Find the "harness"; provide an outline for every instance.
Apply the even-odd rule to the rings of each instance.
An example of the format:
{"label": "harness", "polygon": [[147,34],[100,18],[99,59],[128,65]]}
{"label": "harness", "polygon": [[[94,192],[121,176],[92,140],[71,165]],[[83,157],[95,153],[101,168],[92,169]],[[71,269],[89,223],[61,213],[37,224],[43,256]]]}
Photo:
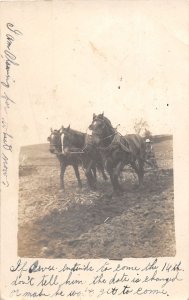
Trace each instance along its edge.
{"label": "harness", "polygon": [[[122,150],[128,154],[130,162],[134,162],[137,158],[139,154],[139,157],[143,158],[143,154],[140,150],[140,140],[138,140],[138,137],[134,137],[133,135],[123,136],[117,131],[117,128],[113,128],[110,122],[110,126],[112,127],[113,131],[114,132],[110,135],[106,137],[101,139],[101,142],[111,137],[113,137],[112,141],[111,142],[108,146],[98,146],[97,148],[103,152],[105,156],[109,156],[110,153],[110,156],[112,152],[115,151],[120,148]],[[104,119],[104,127],[109,127],[109,123],[108,125]],[[96,133],[98,136],[98,133],[93,130],[94,134]]]}
{"label": "harness", "polygon": [[[108,150],[112,150],[116,147],[115,146],[119,145],[123,151],[124,150],[126,152],[131,153],[132,151],[132,150],[129,143],[119,132],[115,132],[115,133],[103,139],[104,140],[112,136],[114,136],[110,144],[106,147],[99,147],[101,146],[97,147],[101,150],[107,151]],[[126,143],[126,145],[124,145],[123,141],[127,142]]]}
{"label": "harness", "polygon": [[86,149],[87,149],[87,146],[92,146],[92,141],[91,143],[92,139],[91,136],[86,133],[85,132],[84,146],[83,148],[79,148],[75,147],[81,151],[70,151],[70,148],[69,151],[66,153],[63,149],[63,143],[61,140],[62,144],[62,152],[66,154],[66,155],[69,154],[84,154]]}

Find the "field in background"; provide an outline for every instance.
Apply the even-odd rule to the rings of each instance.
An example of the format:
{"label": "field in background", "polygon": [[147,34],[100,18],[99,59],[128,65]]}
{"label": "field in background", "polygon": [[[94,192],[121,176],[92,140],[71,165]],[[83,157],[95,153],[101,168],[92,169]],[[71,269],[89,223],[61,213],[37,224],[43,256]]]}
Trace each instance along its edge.
{"label": "field in background", "polygon": [[157,173],[151,169],[146,169],[145,180],[145,188],[141,191],[134,188],[137,181],[135,174],[130,168],[126,168],[121,179],[125,191],[122,196],[109,198],[105,195],[112,189],[109,179],[106,183],[98,175],[98,188],[95,192],[88,189],[85,177],[82,169],[80,168],[83,185],[82,191],[78,189],[73,169],[69,167],[65,174],[65,192],[59,192],[59,163],[55,156],[49,153],[48,144],[35,145],[22,147],[20,153],[19,190],[18,237],[18,256],[25,257],[66,258],[102,258],[121,259],[125,257],[142,257],[175,256],[174,209],[172,136],[154,136],[154,148],[159,168]]}

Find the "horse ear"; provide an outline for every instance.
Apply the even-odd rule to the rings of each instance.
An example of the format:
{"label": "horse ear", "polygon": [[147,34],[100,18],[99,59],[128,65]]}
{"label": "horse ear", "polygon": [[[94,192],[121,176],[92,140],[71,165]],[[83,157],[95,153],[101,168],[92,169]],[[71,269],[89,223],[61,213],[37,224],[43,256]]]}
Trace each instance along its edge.
{"label": "horse ear", "polygon": [[93,113],[93,121],[95,119],[96,115],[97,114]]}
{"label": "horse ear", "polygon": [[52,130],[54,129],[50,128],[51,133],[54,131]]}
{"label": "horse ear", "polygon": [[70,123],[69,126],[68,125],[67,130],[71,129],[70,128]]}
{"label": "horse ear", "polygon": [[101,115],[102,115],[103,118],[104,115],[104,110]]}

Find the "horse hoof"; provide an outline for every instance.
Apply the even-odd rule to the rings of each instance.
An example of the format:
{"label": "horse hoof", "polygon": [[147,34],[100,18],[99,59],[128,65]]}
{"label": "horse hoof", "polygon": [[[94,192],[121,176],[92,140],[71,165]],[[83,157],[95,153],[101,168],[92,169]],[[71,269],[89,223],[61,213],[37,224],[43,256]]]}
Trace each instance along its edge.
{"label": "horse hoof", "polygon": [[144,189],[144,185],[142,184],[138,185],[135,185],[134,188],[136,190],[143,190]]}
{"label": "horse hoof", "polygon": [[82,186],[81,188],[80,186],[76,188],[77,193],[78,192],[81,192],[82,190]]}
{"label": "horse hoof", "polygon": [[118,192],[123,193],[124,192],[124,188],[120,185],[118,191]]}
{"label": "horse hoof", "polygon": [[106,198],[111,199],[112,199],[113,195],[113,192],[105,194]]}
{"label": "horse hoof", "polygon": [[117,196],[119,196],[123,195],[123,190],[118,190],[120,191],[116,191],[112,194],[116,197]]}
{"label": "horse hoof", "polygon": [[106,194],[106,197],[110,199],[112,199],[114,197],[118,197],[122,195],[123,194],[119,191],[114,191],[108,194]]}
{"label": "horse hoof", "polygon": [[135,190],[139,188],[139,185],[135,184],[133,187],[134,191]]}
{"label": "horse hoof", "polygon": [[141,186],[142,185],[136,184],[135,184],[133,188],[135,190],[139,190]]}
{"label": "horse hoof", "polygon": [[91,189],[92,191],[96,191],[97,189],[97,187],[96,186],[92,186]]}
{"label": "horse hoof", "polygon": [[142,184],[143,185],[139,185],[139,190],[144,190],[145,188],[146,187]]}

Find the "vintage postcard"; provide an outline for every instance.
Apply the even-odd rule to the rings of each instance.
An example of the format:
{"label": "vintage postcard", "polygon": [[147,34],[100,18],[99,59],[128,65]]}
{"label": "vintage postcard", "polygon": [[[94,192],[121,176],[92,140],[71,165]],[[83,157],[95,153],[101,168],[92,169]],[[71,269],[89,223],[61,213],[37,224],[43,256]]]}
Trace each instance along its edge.
{"label": "vintage postcard", "polygon": [[0,3],[1,29],[0,43],[1,99],[1,299],[114,299],[147,299],[189,299],[188,279],[189,275],[189,201],[188,197],[189,137],[188,105],[189,87],[189,1],[138,0],[112,1],[108,0],[96,1],[73,0],[69,1],[7,1]]}

